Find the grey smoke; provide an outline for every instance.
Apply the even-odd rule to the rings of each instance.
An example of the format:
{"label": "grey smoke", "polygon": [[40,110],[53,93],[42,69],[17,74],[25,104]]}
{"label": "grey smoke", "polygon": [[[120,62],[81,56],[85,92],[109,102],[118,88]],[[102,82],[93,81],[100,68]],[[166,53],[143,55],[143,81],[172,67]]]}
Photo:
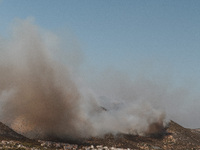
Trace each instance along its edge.
{"label": "grey smoke", "polygon": [[[1,111],[1,120],[10,126],[15,130],[30,137],[41,137],[45,138],[51,136],[61,138],[69,137],[76,138],[94,136],[100,136],[107,133],[128,133],[144,135],[147,133],[157,132],[155,127],[162,126],[166,120],[165,115],[165,105],[168,98],[175,99],[177,94],[169,91],[167,86],[163,86],[148,80],[140,79],[133,81],[122,74],[118,73],[105,73],[98,76],[94,84],[89,86],[76,77],[71,70],[60,63],[58,58],[55,58],[56,52],[52,48],[58,50],[59,46],[50,42],[49,37],[43,35],[40,28],[35,25],[33,21],[27,20],[22,21],[18,21],[14,27],[10,39],[1,39],[0,64],[0,89]],[[59,39],[53,38],[54,41]]]}

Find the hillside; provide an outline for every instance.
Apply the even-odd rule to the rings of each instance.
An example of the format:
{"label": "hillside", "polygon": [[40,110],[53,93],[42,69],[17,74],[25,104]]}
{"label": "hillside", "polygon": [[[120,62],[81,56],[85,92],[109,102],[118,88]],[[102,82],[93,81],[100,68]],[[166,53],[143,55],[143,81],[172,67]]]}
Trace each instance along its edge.
{"label": "hillside", "polygon": [[[117,148],[141,150],[143,149],[150,150],[168,150],[177,149],[175,150],[192,149],[190,150],[200,149],[200,133],[198,129],[189,129],[185,128],[178,124],[173,121],[170,121],[167,128],[162,130],[164,131],[159,134],[146,137],[136,135],[118,134],[116,135],[108,134],[103,137],[94,137],[87,139],[82,139],[75,141],[66,141],[61,143],[61,141],[54,142],[46,141],[39,141],[39,143],[34,140],[31,140],[17,133],[2,123],[0,123],[0,134],[1,146],[8,147],[11,149],[19,149],[18,145],[24,148],[21,149],[65,149],[63,150],[70,149],[108,149],[115,149]],[[16,147],[17,144],[17,148]]]}
{"label": "hillside", "polygon": [[26,141],[31,140],[17,133],[7,126],[1,122],[0,123],[0,140],[8,139],[11,140],[28,140]]}
{"label": "hillside", "polygon": [[85,144],[101,145],[105,145],[109,147],[127,148],[134,149],[163,149],[167,150],[174,149],[178,150],[189,149],[199,149],[200,147],[200,133],[191,129],[184,128],[173,121],[170,121],[167,128],[165,130],[162,134],[155,136],[144,137],[140,136],[121,134],[119,134],[114,137],[113,135],[109,134],[104,137],[106,138],[97,138],[95,137],[85,141]]}

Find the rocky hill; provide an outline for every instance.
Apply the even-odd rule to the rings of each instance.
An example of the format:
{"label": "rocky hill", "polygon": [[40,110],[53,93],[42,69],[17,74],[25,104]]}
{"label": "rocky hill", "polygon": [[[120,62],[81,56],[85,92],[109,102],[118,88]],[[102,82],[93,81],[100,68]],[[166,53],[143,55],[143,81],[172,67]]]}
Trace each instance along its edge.
{"label": "rocky hill", "polygon": [[6,140],[4,139],[11,140],[29,140],[29,139],[17,133],[7,126],[1,122],[0,123],[0,140]]}
{"label": "rocky hill", "polygon": [[138,136],[134,135],[119,134],[115,136],[114,136],[110,134],[106,135],[104,138],[98,138],[94,137],[89,139],[85,141],[85,144],[98,145],[105,145],[109,147],[113,147],[131,149],[144,149],[148,150],[159,149],[169,150],[172,149],[177,150],[192,149],[190,150],[200,149],[200,132],[197,130],[184,128],[173,121],[170,121],[167,128],[160,134],[156,135],[152,135],[147,137]]}
{"label": "rocky hill", "polygon": [[82,139],[75,141],[67,141],[63,142],[59,141],[54,142],[37,140],[38,142],[29,139],[17,133],[2,123],[0,123],[0,141],[1,139],[0,148],[3,149],[31,149],[29,150],[38,149],[36,150],[43,149],[64,149],[62,150],[71,149],[97,149],[101,150],[106,149],[104,150],[113,149],[120,149],[151,150],[183,150],[187,149],[194,150],[200,149],[200,133],[198,129],[188,129],[183,127],[179,125],[173,121],[170,121],[167,128],[163,129],[163,130],[160,134],[152,135],[146,137],[134,135],[123,134],[111,135],[113,134],[108,134],[103,137],[94,137],[87,139]]}

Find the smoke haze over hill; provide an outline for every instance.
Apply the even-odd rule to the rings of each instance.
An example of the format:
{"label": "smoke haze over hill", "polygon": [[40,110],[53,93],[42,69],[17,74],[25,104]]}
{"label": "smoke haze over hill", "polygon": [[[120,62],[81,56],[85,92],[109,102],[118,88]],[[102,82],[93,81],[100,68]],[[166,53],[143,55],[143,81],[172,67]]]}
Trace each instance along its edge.
{"label": "smoke haze over hill", "polygon": [[97,77],[96,83],[101,83],[94,87],[90,87],[79,83],[69,68],[62,64],[52,53],[52,49],[57,43],[53,46],[49,38],[43,35],[40,28],[31,20],[18,20],[14,27],[10,39],[1,39],[0,70],[0,89],[1,111],[1,119],[15,130],[30,137],[42,137],[44,138],[49,136],[63,138],[67,137],[74,138],[93,136],[100,136],[106,133],[130,133],[144,135],[147,133],[157,132],[154,125],[151,132],[152,124],[158,124],[160,131],[160,125],[161,127],[166,119],[164,105],[169,98],[173,99],[180,98],[175,92],[170,92],[165,86],[146,80],[140,80],[132,81],[119,73],[114,76],[108,72],[100,77]]}

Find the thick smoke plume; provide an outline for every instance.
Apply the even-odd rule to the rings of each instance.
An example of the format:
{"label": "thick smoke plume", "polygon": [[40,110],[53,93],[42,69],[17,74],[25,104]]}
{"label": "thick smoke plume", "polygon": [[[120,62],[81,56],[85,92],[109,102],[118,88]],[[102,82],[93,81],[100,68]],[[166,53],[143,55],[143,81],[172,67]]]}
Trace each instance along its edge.
{"label": "thick smoke plume", "polygon": [[18,131],[18,130],[25,133],[38,134],[42,134],[42,136],[55,136],[64,134],[65,135],[75,135],[79,133],[79,123],[83,123],[80,117],[80,107],[79,109],[80,94],[76,86],[69,76],[68,72],[60,65],[53,61],[48,54],[48,51],[40,34],[37,27],[28,21],[25,21],[20,23],[14,30],[11,40],[6,43],[3,50],[5,54],[3,60],[0,65],[0,82],[1,96],[6,95],[6,97],[2,107],[2,116],[5,121],[11,125],[11,127]]}
{"label": "thick smoke plume", "polygon": [[155,107],[153,107],[151,103],[146,103],[142,100],[133,100],[137,97],[137,93],[132,93],[131,88],[129,88],[129,83],[123,90],[127,89],[129,94],[122,91],[122,93],[126,95],[117,97],[122,101],[112,100],[116,97],[109,97],[109,94],[101,96],[81,85],[75,79],[67,68],[54,59],[49,48],[47,40],[41,33],[40,29],[30,20],[23,21],[19,21],[15,25],[10,39],[1,39],[0,64],[0,89],[1,111],[1,120],[10,126],[15,130],[27,136],[37,138],[46,138],[50,137],[61,138],[76,138],[92,136],[99,136],[108,133],[129,133],[145,135],[147,133],[157,132],[157,126],[159,131],[163,126],[163,121],[165,117],[164,113]]}

